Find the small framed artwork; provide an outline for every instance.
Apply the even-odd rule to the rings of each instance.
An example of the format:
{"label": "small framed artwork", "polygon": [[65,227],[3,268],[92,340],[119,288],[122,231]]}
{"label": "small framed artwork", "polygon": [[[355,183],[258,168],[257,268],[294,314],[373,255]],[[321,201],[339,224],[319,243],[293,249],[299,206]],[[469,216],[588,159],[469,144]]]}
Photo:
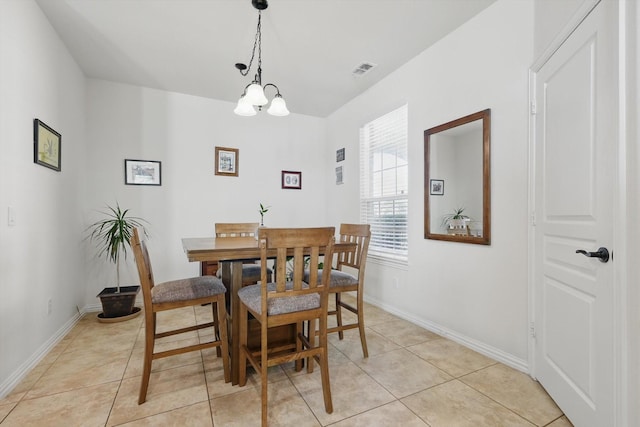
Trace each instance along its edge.
{"label": "small framed artwork", "polygon": [[343,166],[340,166],[335,168],[336,178],[336,185],[340,185],[344,183],[343,168]]}
{"label": "small framed artwork", "polygon": [[161,186],[161,162],[159,161],[136,160],[130,159],[125,159],[125,185],[152,185]]}
{"label": "small framed artwork", "polygon": [[222,147],[215,147],[215,175],[238,176],[239,168],[239,151],[238,149]]}
{"label": "small framed artwork", "polygon": [[345,148],[341,148],[336,151],[336,162],[340,162],[345,160]]}
{"label": "small framed artwork", "polygon": [[282,189],[301,189],[301,172],[291,171],[282,171]]}
{"label": "small framed artwork", "polygon": [[34,119],[34,163],[50,168],[56,171],[61,171],[61,134],[57,132],[43,122],[38,119]]}
{"label": "small framed artwork", "polygon": [[431,179],[430,182],[430,195],[443,195],[444,193],[444,180]]}

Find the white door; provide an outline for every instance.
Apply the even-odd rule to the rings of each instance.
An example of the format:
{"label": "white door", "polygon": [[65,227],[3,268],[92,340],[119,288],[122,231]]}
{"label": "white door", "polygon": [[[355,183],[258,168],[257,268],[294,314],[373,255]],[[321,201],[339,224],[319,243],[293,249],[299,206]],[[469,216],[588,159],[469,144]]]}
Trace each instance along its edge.
{"label": "white door", "polygon": [[615,182],[615,154],[617,133],[616,78],[615,2],[603,1],[596,7],[559,48],[532,76],[535,111],[533,122],[535,150],[533,165],[534,176],[533,277],[535,335],[532,372],[576,427],[610,427],[614,425],[613,274],[612,258],[607,262],[577,254],[576,249],[595,253],[601,246],[613,251],[613,186]]}

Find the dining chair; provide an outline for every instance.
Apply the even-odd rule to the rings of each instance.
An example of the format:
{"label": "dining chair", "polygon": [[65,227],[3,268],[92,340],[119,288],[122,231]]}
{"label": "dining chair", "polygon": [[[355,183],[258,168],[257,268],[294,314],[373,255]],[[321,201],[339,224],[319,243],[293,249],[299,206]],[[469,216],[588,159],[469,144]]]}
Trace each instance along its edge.
{"label": "dining chair", "polygon": [[[257,223],[215,223],[215,230],[216,238],[250,237],[255,237],[259,224]],[[260,265],[250,261],[243,264],[242,279],[242,286],[256,284],[260,279],[261,269]],[[217,277],[222,278],[222,270],[218,268]],[[270,282],[272,272],[268,269],[268,279]]]}
{"label": "dining chair", "polygon": [[[320,366],[325,409],[328,414],[333,412],[330,388],[327,343],[327,321],[329,270],[322,274],[318,268],[318,261],[323,250],[325,257],[331,257],[333,252],[335,227],[325,227],[323,228],[265,228],[259,230],[259,245],[261,256],[261,284],[246,286],[238,291],[240,302],[240,343],[239,384],[243,387],[246,383],[247,360],[260,376],[262,394],[262,427],[267,425],[268,404],[267,393],[268,386],[267,375],[268,367],[296,360],[295,368],[299,371],[302,367],[302,360],[313,358]],[[277,348],[270,348],[268,340],[268,329],[282,325],[295,325],[295,342],[290,344],[278,344]],[[248,348],[248,313],[251,313],[260,325],[260,348]],[[309,321],[315,327],[315,320],[319,320],[318,345],[315,339],[309,340],[303,333],[303,323]],[[275,282],[270,284],[267,279],[267,258],[274,257]],[[308,279],[303,281],[306,257],[309,257],[311,266],[308,272]],[[291,270],[290,279],[287,281],[287,270]]]}
{"label": "dining chair", "polygon": [[[341,252],[336,255],[336,263],[335,268],[331,269],[329,293],[335,295],[335,310],[329,311],[328,315],[335,315],[337,326],[328,328],[328,333],[338,332],[340,341],[345,337],[343,331],[358,328],[364,358],[368,357],[368,352],[365,333],[364,320],[364,305],[363,296],[364,292],[365,270],[369,244],[371,236],[370,224],[344,224],[340,226],[339,242],[355,243],[355,247],[351,251]],[[343,324],[342,308],[355,314],[357,320],[353,323]],[[344,292],[355,292],[355,306],[341,299]],[[325,256],[325,260],[330,259]]]}
{"label": "dining chair", "polygon": [[[158,359],[183,353],[215,347],[221,349],[221,353],[225,382],[230,382],[229,355],[227,333],[227,320],[225,304],[225,295],[226,289],[220,280],[213,276],[201,276],[171,281],[155,284],[144,232],[134,227],[131,243],[135,258],[143,294],[145,318],[145,343],[143,371],[139,395],[138,404],[145,403],[148,388],[152,361]],[[213,309],[214,321],[166,331],[161,333],[156,332],[158,312],[186,307],[203,305],[210,303]],[[161,338],[203,329],[210,327],[214,330],[213,340],[159,352],[154,352],[155,341]]]}

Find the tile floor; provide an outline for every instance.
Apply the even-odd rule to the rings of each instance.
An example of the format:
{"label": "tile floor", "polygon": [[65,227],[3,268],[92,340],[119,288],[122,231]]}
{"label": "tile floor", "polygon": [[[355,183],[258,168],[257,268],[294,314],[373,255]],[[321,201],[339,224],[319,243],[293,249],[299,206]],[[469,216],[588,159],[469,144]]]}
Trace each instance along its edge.
{"label": "tile floor", "polygon": [[[535,426],[566,427],[572,425],[540,386],[524,374],[372,306],[365,309],[369,358],[363,359],[357,331],[348,331],[341,342],[335,334],[330,336],[330,373],[334,412],[328,415],[324,410],[319,373],[294,372],[292,365],[271,368],[269,375],[269,422],[271,426],[419,426],[442,427],[465,426]],[[154,361],[147,400],[142,406],[137,404],[142,362],[144,329],[142,316],[126,322],[107,324],[97,323],[94,313],[83,317],[72,330],[28,375],[8,396],[0,400],[0,423],[1,427],[26,426],[254,426],[260,425],[260,396],[259,379],[252,375],[243,388],[224,383],[220,359],[215,357],[215,350],[207,350]],[[159,314],[159,327],[204,321],[211,316],[209,307],[198,307]],[[199,339],[195,332],[184,340]],[[162,347],[172,346],[167,340]]]}

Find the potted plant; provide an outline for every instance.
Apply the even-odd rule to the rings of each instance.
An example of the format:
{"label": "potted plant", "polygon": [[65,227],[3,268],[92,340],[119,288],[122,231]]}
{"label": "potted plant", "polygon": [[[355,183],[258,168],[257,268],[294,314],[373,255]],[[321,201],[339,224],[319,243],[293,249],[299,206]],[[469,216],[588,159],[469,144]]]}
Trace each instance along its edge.
{"label": "potted plant", "polygon": [[102,212],[104,218],[90,225],[87,229],[89,240],[98,244],[98,257],[104,257],[116,265],[116,287],[105,287],[97,296],[101,300],[103,312],[98,315],[98,319],[111,319],[109,321],[125,320],[139,314],[140,310],[134,307],[136,297],[140,289],[140,285],[128,286],[120,286],[120,260],[127,257],[127,250],[130,246],[130,241],[134,228],[141,227],[145,232],[143,223],[147,222],[141,218],[126,215],[130,210],[120,208],[118,203],[115,208],[107,205],[107,211]]}
{"label": "potted plant", "polygon": [[449,230],[464,229],[466,230],[466,224],[471,218],[463,213],[465,209],[464,207],[460,207],[455,209],[452,213],[443,215],[442,225]]}
{"label": "potted plant", "polygon": [[264,226],[263,219],[265,213],[269,211],[267,210],[271,207],[269,206],[264,207],[262,203],[260,203],[258,212],[260,213],[261,218],[260,223],[260,227],[262,227]]}

